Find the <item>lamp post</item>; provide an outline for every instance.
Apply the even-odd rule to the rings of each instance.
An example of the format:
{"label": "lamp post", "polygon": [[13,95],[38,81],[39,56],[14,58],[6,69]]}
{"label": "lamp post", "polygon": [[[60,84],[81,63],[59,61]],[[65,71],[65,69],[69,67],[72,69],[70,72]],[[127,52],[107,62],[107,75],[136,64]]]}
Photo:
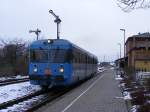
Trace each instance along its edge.
{"label": "lamp post", "polygon": [[124,59],[125,57],[125,29],[119,29],[124,32]]}
{"label": "lamp post", "polygon": [[121,43],[118,43],[119,47],[120,45],[120,49],[119,52],[120,50],[120,55],[119,56],[121,60]]}

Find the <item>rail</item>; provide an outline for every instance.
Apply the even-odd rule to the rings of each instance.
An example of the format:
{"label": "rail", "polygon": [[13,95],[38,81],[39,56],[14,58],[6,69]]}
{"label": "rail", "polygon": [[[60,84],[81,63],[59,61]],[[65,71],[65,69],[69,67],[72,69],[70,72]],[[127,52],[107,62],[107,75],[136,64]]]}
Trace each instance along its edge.
{"label": "rail", "polygon": [[0,81],[0,86],[3,86],[12,84],[24,82],[29,81],[29,78],[25,78],[21,79],[13,79],[2,81]]}

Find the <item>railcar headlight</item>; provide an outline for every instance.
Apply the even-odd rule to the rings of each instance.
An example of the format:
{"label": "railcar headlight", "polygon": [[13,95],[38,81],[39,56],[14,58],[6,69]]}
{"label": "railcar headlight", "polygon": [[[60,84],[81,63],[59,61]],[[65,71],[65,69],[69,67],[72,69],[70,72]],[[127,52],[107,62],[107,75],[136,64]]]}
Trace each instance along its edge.
{"label": "railcar headlight", "polygon": [[60,68],[59,71],[59,72],[63,73],[64,72],[64,68]]}
{"label": "railcar headlight", "polygon": [[52,44],[53,42],[53,40],[49,39],[47,41],[48,44]]}
{"label": "railcar headlight", "polygon": [[39,70],[36,68],[34,68],[33,71],[36,72]]}
{"label": "railcar headlight", "polygon": [[51,41],[52,40],[48,39],[48,43],[51,43]]}

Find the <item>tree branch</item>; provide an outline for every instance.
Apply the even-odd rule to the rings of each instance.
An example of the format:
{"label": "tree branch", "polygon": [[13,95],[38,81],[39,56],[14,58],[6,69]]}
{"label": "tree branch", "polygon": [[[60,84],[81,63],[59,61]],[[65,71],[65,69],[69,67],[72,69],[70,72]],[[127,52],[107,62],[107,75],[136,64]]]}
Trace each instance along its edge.
{"label": "tree branch", "polygon": [[128,12],[133,11],[131,10],[142,8],[142,9],[149,8],[150,8],[150,0],[117,0],[117,4],[119,8],[120,7],[123,11]]}

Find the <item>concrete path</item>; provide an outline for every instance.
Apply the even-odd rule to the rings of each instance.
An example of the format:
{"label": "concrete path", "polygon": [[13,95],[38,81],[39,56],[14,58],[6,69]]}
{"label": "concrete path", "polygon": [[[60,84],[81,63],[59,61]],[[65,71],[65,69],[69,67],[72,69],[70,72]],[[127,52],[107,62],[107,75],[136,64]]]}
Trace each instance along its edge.
{"label": "concrete path", "polygon": [[98,75],[86,82],[80,86],[76,88],[59,98],[47,104],[41,108],[36,111],[37,112],[127,112],[127,109],[124,100],[119,98],[120,97],[122,97],[120,89],[118,87],[117,82],[114,77],[115,73],[114,70],[111,70],[109,69],[103,73],[99,73]]}

